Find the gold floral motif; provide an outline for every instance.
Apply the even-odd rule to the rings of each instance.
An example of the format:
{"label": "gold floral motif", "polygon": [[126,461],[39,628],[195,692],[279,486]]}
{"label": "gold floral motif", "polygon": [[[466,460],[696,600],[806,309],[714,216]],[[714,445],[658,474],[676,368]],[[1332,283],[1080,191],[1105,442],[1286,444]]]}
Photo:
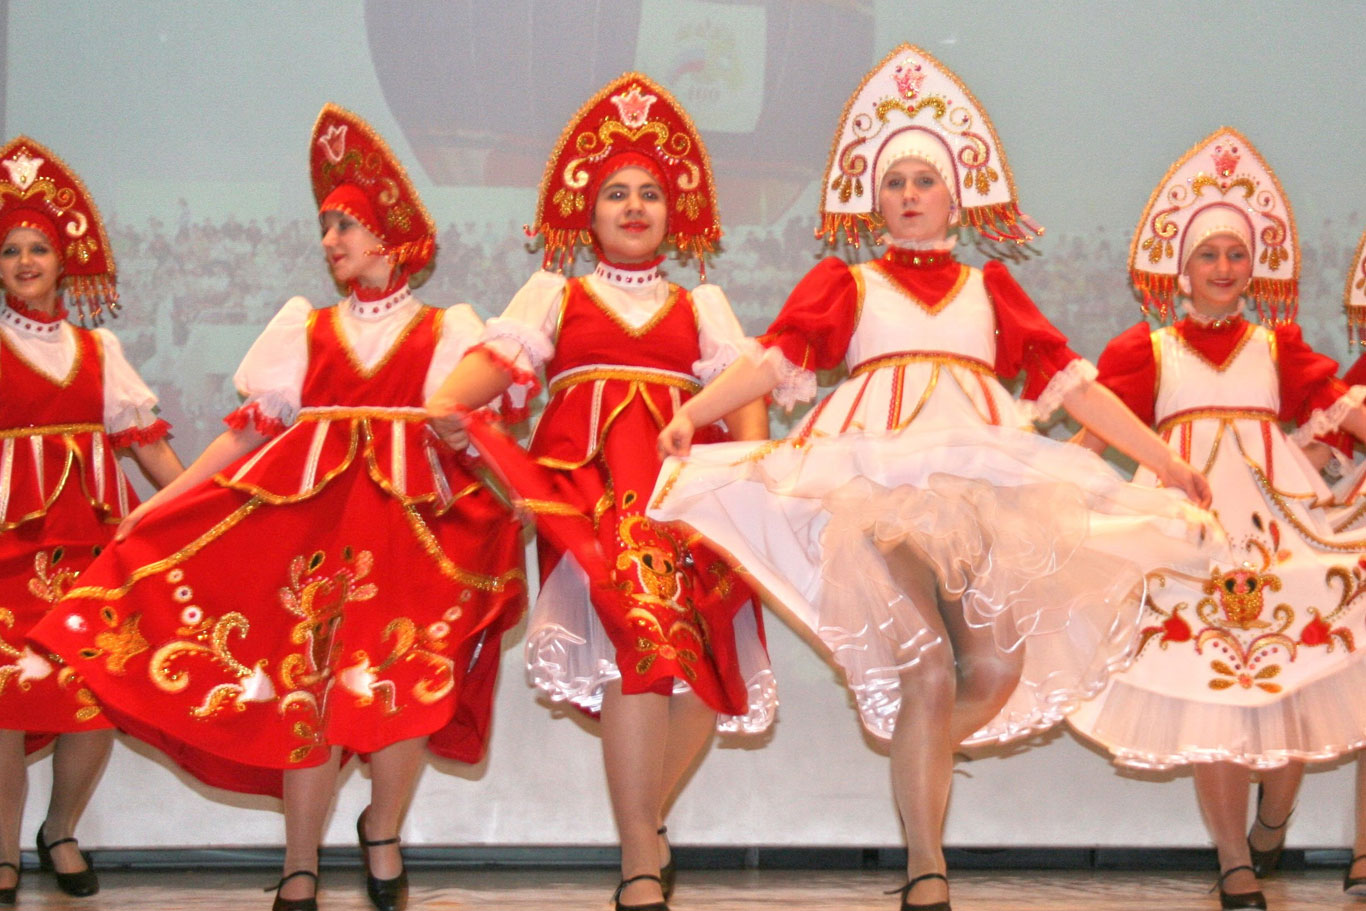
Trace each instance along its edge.
{"label": "gold floral motif", "polygon": [[[156,686],[166,693],[179,693],[184,691],[190,683],[190,674],[188,670],[175,669],[171,666],[180,659],[192,656],[204,656],[223,666],[240,678],[247,678],[253,676],[253,670],[236,659],[229,650],[229,636],[234,634],[239,638],[245,638],[249,631],[249,620],[239,612],[230,612],[217,620],[209,618],[195,627],[195,639],[173,640],[159,647],[149,661],[148,673]],[[191,711],[192,716],[201,719],[209,717],[229,704],[241,711],[239,701],[246,691],[239,682],[215,686],[200,705]]]}
{"label": "gold floral motif", "polygon": [[96,654],[106,654],[105,665],[108,672],[115,675],[121,675],[125,672],[128,661],[135,656],[149,649],[150,645],[140,632],[139,627],[141,615],[135,614],[119,624],[116,614],[110,606],[104,606],[99,613],[109,629],[95,634],[94,643],[99,650]]}
{"label": "gold floral motif", "polygon": [[[1197,614],[1209,626],[1226,626],[1244,630],[1259,628],[1267,628],[1270,624],[1260,619],[1264,604],[1264,592],[1282,589],[1281,579],[1274,574],[1256,571],[1248,563],[1224,573],[1217,567],[1211,570],[1211,575],[1202,588],[1207,596],[1218,594],[1218,604],[1210,597],[1202,598],[1197,605]],[[1278,615],[1284,608],[1293,619],[1293,611],[1283,603],[1275,608]],[[1215,618],[1212,613],[1216,607],[1223,612],[1223,623]]]}
{"label": "gold floral motif", "polygon": [[[619,535],[626,547],[616,559],[616,570],[629,572],[629,576],[647,595],[650,603],[676,608],[683,584],[683,577],[677,566],[677,543],[658,524],[639,514],[624,517],[619,526]],[[647,600],[643,596],[635,595],[638,600]],[[637,540],[648,536],[654,540]]]}
{"label": "gold floral motif", "polygon": [[49,604],[54,604],[64,596],[71,583],[78,575],[78,571],[67,568],[56,568],[65,555],[65,549],[58,545],[50,554],[46,551],[41,551],[36,554],[34,560],[34,577],[28,581],[28,591],[35,597]]}
{"label": "gold floral motif", "polygon": [[334,633],[341,620],[344,607],[350,602],[370,600],[378,593],[374,584],[361,584],[373,567],[373,554],[368,550],[353,555],[348,547],[343,549],[343,564],[330,575],[319,572],[326,563],[326,555],[319,550],[307,558],[299,554],[290,560],[289,585],[279,590],[280,606],[301,620],[291,629],[291,643],[304,646],[301,652],[290,656],[281,666],[281,681],[288,690],[315,685],[327,676],[334,663]]}

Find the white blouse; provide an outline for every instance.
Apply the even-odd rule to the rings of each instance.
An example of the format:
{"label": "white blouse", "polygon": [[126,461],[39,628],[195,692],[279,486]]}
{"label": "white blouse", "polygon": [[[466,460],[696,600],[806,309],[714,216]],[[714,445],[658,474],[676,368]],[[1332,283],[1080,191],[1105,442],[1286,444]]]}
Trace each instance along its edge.
{"label": "white blouse", "polygon": [[[528,374],[553,357],[567,281],[563,274],[542,270],[535,273],[517,293],[501,316],[489,320],[482,339],[489,348]],[[705,384],[736,359],[743,348],[745,334],[719,285],[703,284],[690,291],[698,321],[700,358],[692,366],[692,372]],[[624,273],[601,266],[585,278],[594,294],[627,324],[636,329],[650,321],[668,300],[669,284],[654,270],[642,277],[640,273]]]}
{"label": "white blouse", "polygon": [[[234,376],[234,382],[247,404],[255,403],[264,415],[292,425],[301,406],[301,392],[308,365],[307,324],[313,306],[305,297],[297,296],[288,300],[251,346]],[[351,296],[339,304],[340,329],[359,362],[369,369],[385,357],[422,305],[406,286],[380,301],[360,301]],[[433,394],[472,344],[478,340],[484,328],[481,319],[467,303],[445,309],[436,348],[424,379],[423,398]]]}
{"label": "white blouse", "polygon": [[[107,433],[116,433],[136,427],[141,428],[153,425],[158,419],[155,413],[157,398],[126,359],[119,341],[108,329],[98,328],[93,330],[98,337],[103,351],[104,423]],[[77,352],[76,328],[64,320],[56,323],[37,323],[24,317],[5,304],[0,302],[0,330],[8,344],[36,369],[58,384],[70,374]]]}

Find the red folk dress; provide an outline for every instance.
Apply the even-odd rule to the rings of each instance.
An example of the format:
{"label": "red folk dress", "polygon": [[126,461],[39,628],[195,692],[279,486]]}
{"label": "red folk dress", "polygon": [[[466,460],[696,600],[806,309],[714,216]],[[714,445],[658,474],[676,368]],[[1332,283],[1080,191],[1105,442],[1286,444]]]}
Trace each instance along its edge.
{"label": "red folk dress", "polygon": [[[1094,453],[1032,433],[1030,422],[1053,411],[1071,388],[1095,375],[1093,367],[1077,356],[998,262],[979,270],[959,263],[949,251],[892,250],[877,261],[851,266],[835,258],[824,260],[799,283],[752,357],[774,360],[783,378],[773,397],[782,405],[816,395],[816,371],[847,364],[850,373],[786,439],[759,445],[736,443],[694,447],[688,459],[667,462],[649,509],[652,516],[689,522],[749,571],[789,614],[826,643],[854,693],[864,727],[877,738],[891,738],[901,704],[900,675],[940,642],[934,628],[896,586],[882,556],[884,549],[907,542],[933,566],[944,596],[960,599],[968,623],[992,630],[1001,652],[1024,651],[1023,676],[1007,704],[969,743],[1007,742],[1052,725],[1126,662],[1140,610],[1146,568],[1190,556],[1195,528],[1205,517],[1174,493],[1128,485]],[[1001,383],[1023,373],[1025,402],[1015,401]]]}
{"label": "red folk dress", "polygon": [[[1335,532],[1328,506],[1333,498],[1315,470],[1280,426],[1285,421],[1299,422],[1294,440],[1333,433],[1346,415],[1366,398],[1366,386],[1348,387],[1335,378],[1337,363],[1309,349],[1295,324],[1269,329],[1239,319],[1224,325],[1203,325],[1188,317],[1157,331],[1142,322],[1111,341],[1100,360],[1100,379],[1210,480],[1213,512],[1226,531],[1233,552],[1193,576],[1159,570],[1151,574],[1136,660],[1106,690],[1068,719],[1079,732],[1109,749],[1118,764],[1157,769],[1201,761],[1233,761],[1253,767],[1275,767],[1292,760],[1328,760],[1366,744],[1366,703],[1355,697],[1366,685],[1366,531]],[[1151,473],[1139,470],[1134,482],[1154,484]]]}
{"label": "red folk dress", "polygon": [[[555,700],[566,700],[591,713],[600,709],[603,685],[619,677],[624,693],[669,693],[686,686],[720,714],[720,730],[758,731],[772,723],[777,696],[763,643],[761,618],[748,586],[685,525],[650,520],[643,512],[660,467],[654,440],[679,406],[733,359],[744,336],[718,287],[706,284],[691,292],[660,279],[658,273],[623,272],[600,265],[592,276],[570,279],[544,271],[536,275],[486,331],[486,349],[513,369],[525,388],[534,367],[544,363],[551,396],[526,454],[490,427],[475,426],[475,442],[538,523],[542,587],[528,626],[527,661],[531,681]],[[720,427],[702,431],[711,439],[723,439]]]}
{"label": "red folk dress", "polygon": [[97,702],[78,674],[51,655],[37,652],[25,642],[30,630],[48,613],[112,537],[116,523],[138,502],[116,459],[117,449],[162,438],[170,427],[154,415],[155,398],[127,362],[116,339],[109,331],[80,329],[62,320],[44,321],[0,303],[0,517],[0,728],[29,731],[28,748],[36,749],[56,734],[110,727]]}
{"label": "red folk dress", "polygon": [[228,420],[277,435],[236,464],[145,518],[128,539],[110,547],[35,636],[80,669],[121,726],[161,747],[204,781],[234,790],[276,793],[282,770],[320,764],[334,745],[365,754],[405,739],[426,736],[434,753],[476,762],[486,744],[501,633],[518,621],[526,597],[518,527],[506,510],[428,430],[422,404],[482,328],[467,305],[443,311],[421,305],[405,287],[390,298],[314,310],[302,297],[289,301],[249,352],[236,378],[248,402]]}

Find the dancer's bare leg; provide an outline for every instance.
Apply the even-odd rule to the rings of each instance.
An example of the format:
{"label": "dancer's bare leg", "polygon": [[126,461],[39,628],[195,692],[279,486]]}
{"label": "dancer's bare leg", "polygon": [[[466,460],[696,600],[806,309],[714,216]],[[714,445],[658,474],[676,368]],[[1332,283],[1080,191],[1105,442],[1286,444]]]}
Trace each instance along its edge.
{"label": "dancer's bare leg", "polygon": [[[1356,764],[1356,796],[1355,833],[1352,854],[1354,858],[1366,855],[1366,751],[1358,752]],[[1352,864],[1348,875],[1359,877],[1366,876],[1366,858]]]}
{"label": "dancer's bare leg", "polygon": [[[334,746],[327,761],[317,767],[284,771],[284,803],[286,846],[283,873],[287,875],[296,871],[305,870],[318,873],[318,851],[323,830],[335,796],[341,751]],[[314,894],[316,883],[307,877],[297,877],[285,883],[280,890],[281,897],[289,899],[304,899]]]}
{"label": "dancer's bare leg", "polygon": [[[605,687],[601,726],[603,756],[610,799],[621,842],[621,872],[623,880],[641,874],[658,875],[661,866],[656,828],[665,796],[664,781],[665,755],[670,729],[670,704],[672,697],[651,693],[623,695],[619,681],[614,681]],[[662,890],[654,880],[643,880],[630,884],[619,897],[624,904],[645,904],[662,901]]]}
{"label": "dancer's bare leg", "polygon": [[[662,804],[658,812],[656,828],[662,827],[669,809],[712,741],[716,725],[716,712],[689,690],[671,697],[669,701],[669,724],[662,779]],[[659,857],[661,866],[667,865],[672,856],[666,836],[657,836]]]}
{"label": "dancer's bare leg", "polygon": [[[908,848],[907,874],[909,879],[928,873],[946,873],[942,847],[942,836],[952,775],[954,742],[951,733],[957,684],[957,670],[950,636],[939,611],[937,584],[933,571],[911,550],[899,547],[884,554],[893,581],[920,615],[923,624],[938,635],[939,641],[925,648],[917,662],[900,674],[902,696],[890,748],[892,785]],[[948,899],[947,882],[935,879],[919,882],[906,899],[914,903],[929,903]]]}
{"label": "dancer's bare leg", "polygon": [[[47,813],[43,826],[44,839],[48,844],[73,836],[76,825],[96,787],[111,753],[114,737],[113,729],[63,733],[56,738],[52,763],[52,785]],[[54,848],[51,853],[55,870],[64,873],[79,872],[87,868],[77,844],[68,843]]]}
{"label": "dancer's bare leg", "polygon": [[[0,730],[0,860],[19,865],[20,859],[20,831],[27,786],[24,730]],[[0,868],[0,889],[16,886],[18,874],[8,868]]]}
{"label": "dancer's bare leg", "polygon": [[[425,736],[397,742],[370,755],[371,789],[371,802],[365,814],[365,836],[368,841],[384,840],[397,835],[410,801],[424,761]],[[399,876],[404,869],[399,845],[395,843],[368,849],[371,874],[384,881]]]}
{"label": "dancer's bare leg", "polygon": [[[1249,797],[1249,771],[1244,767],[1232,762],[1194,763],[1194,781],[1197,799],[1216,848],[1221,873],[1251,863],[1245,832],[1247,824]],[[1224,882],[1225,892],[1244,893],[1259,890],[1258,880],[1250,870],[1241,870],[1228,877]]]}
{"label": "dancer's bare leg", "polygon": [[971,627],[966,620],[961,601],[950,602],[941,602],[941,614],[950,638],[955,657],[958,677],[950,735],[955,747],[995,718],[1017,687],[1022,673],[1025,645],[1021,644],[1012,652],[1003,652],[997,647],[991,626]]}
{"label": "dancer's bare leg", "polygon": [[1273,850],[1284,841],[1291,815],[1294,809],[1305,770],[1304,763],[1292,761],[1279,768],[1260,773],[1261,795],[1260,805],[1255,808],[1254,821],[1248,838],[1254,848],[1261,851]]}

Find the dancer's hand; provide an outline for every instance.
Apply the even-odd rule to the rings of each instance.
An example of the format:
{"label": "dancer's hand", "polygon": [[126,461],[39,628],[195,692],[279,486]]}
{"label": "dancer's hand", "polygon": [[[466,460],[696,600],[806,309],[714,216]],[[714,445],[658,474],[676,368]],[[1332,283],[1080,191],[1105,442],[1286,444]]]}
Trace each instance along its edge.
{"label": "dancer's hand", "polygon": [[657,452],[661,459],[676,456],[682,457],[688,455],[695,430],[695,426],[684,410],[680,409],[657,437]]}
{"label": "dancer's hand", "polygon": [[1156,473],[1163,486],[1179,489],[1196,505],[1203,509],[1208,509],[1212,501],[1212,491],[1206,478],[1183,459],[1172,453],[1168,460]]}
{"label": "dancer's hand", "polygon": [[469,446],[469,438],[467,430],[467,411],[461,409],[451,413],[436,414],[429,411],[429,424],[438,437],[453,449],[460,452]]}
{"label": "dancer's hand", "polygon": [[114,541],[122,541],[128,537],[139,523],[155,506],[156,501],[155,497],[140,504],[121,521],[115,530]]}

